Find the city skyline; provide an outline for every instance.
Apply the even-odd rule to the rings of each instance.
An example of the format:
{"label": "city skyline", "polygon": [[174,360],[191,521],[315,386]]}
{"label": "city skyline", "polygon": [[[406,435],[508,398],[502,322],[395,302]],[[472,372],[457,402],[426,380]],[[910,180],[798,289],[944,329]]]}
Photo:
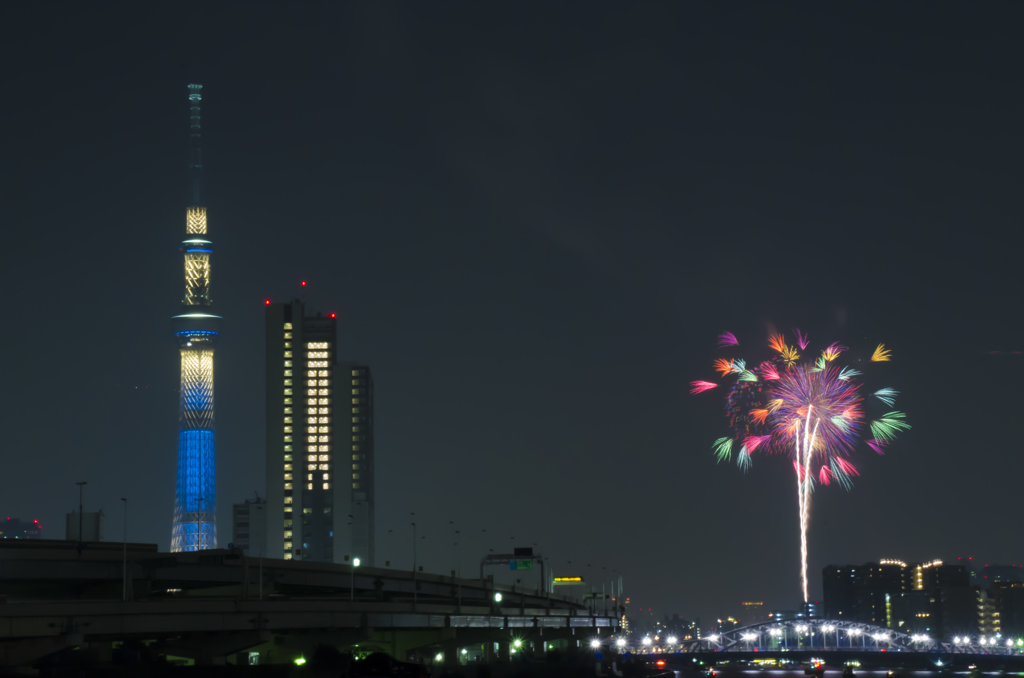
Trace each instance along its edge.
{"label": "city skyline", "polygon": [[[817,7],[806,12],[653,6],[622,14],[552,8],[544,23],[528,12],[378,7],[320,8],[310,16],[204,7],[202,22],[155,7],[130,7],[120,14],[66,7],[57,19],[30,5],[3,10],[21,33],[5,43],[12,64],[32,54],[33,67],[9,74],[18,104],[4,111],[12,136],[0,194],[0,216],[15,254],[4,271],[17,304],[2,346],[13,358],[4,391],[9,466],[0,486],[6,516],[39,519],[51,536],[78,502],[76,482],[87,481],[85,509],[120,516],[120,497],[128,496],[128,539],[171,547],[182,361],[167,324],[181,306],[182,259],[170,250],[179,243],[188,147],[186,84],[203,83],[204,183],[217,252],[215,313],[227,320],[217,352],[217,509],[223,547],[232,504],[265,492],[264,301],[307,296],[306,307],[337,314],[339,356],[372,367],[375,390],[376,561],[412,567],[412,522],[417,522],[419,564],[433,572],[473,571],[483,554],[536,544],[559,576],[581,574],[599,582],[620,571],[634,606],[708,620],[734,613],[723,601],[764,600],[767,607],[790,610],[800,597],[798,543],[791,467],[765,463],[746,476],[715,462],[707,444],[721,435],[721,410],[693,401],[688,383],[708,369],[707,339],[727,330],[757,342],[792,327],[850,345],[883,343],[895,353],[891,382],[914,426],[885,457],[866,457],[852,489],[816,493],[807,569],[896,555],[914,562],[973,553],[991,563],[1019,563],[1011,508],[1024,462],[1020,455],[1024,324],[1018,312],[1020,99],[1015,70],[1022,48],[1011,32],[1023,9],[938,4],[926,12],[889,6],[883,20],[862,8]],[[303,41],[275,29],[294,20],[309,28]],[[809,597],[823,597],[817,576]]]}

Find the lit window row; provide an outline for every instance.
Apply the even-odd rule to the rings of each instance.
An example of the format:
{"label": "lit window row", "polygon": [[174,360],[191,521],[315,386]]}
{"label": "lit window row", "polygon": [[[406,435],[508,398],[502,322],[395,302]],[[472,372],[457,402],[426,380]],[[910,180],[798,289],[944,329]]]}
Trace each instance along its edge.
{"label": "lit window row", "polygon": [[330,390],[325,388],[320,389],[316,389],[310,388],[307,392],[307,396],[330,396]]}
{"label": "lit window row", "polygon": [[307,342],[307,349],[324,349],[328,348],[328,342]]}
{"label": "lit window row", "polygon": [[284,351],[284,358],[293,358],[293,352],[289,350],[285,350],[287,351]]}
{"label": "lit window row", "polygon": [[284,366],[285,368],[289,368],[293,367],[293,361],[291,360],[285,360],[284,362]]}
{"label": "lit window row", "polygon": [[320,358],[325,359],[329,358],[328,351],[310,351],[307,355],[308,358],[313,359]]}
{"label": "lit window row", "polygon": [[325,360],[310,360],[306,363],[308,368],[324,368],[328,367],[328,362]]}

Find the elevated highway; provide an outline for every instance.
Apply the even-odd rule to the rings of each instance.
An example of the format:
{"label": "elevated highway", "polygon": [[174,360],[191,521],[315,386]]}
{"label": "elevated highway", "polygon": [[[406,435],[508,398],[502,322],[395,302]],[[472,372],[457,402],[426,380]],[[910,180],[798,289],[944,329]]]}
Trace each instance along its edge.
{"label": "elevated highway", "polygon": [[19,666],[65,648],[85,646],[111,652],[115,643],[142,642],[157,656],[178,657],[205,663],[219,663],[242,651],[254,651],[278,664],[309,653],[317,644],[382,650],[401,658],[442,655],[444,662],[455,663],[466,648],[487,658],[506,656],[518,646],[520,652],[581,645],[615,632],[618,622],[614,610],[592,612],[577,601],[536,589],[496,584],[489,579],[467,579],[389,569],[246,557],[228,550],[160,554],[154,545],[129,544],[126,578],[120,543],[85,544],[80,550],[73,541],[0,541],[0,665]]}

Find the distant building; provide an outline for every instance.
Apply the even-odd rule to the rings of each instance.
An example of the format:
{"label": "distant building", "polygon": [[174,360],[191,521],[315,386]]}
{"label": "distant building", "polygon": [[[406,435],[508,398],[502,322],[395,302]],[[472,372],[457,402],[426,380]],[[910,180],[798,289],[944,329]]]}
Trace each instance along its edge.
{"label": "distant building", "polygon": [[5,521],[0,522],[0,538],[5,539],[42,539],[42,528],[38,520],[29,521],[16,518],[7,517]]}
{"label": "distant building", "polygon": [[[104,515],[102,510],[95,512],[84,512],[80,515],[76,510],[66,514],[66,541],[98,542],[103,541],[104,531],[103,532]],[[81,525],[82,538],[79,537],[79,529]]]}
{"label": "distant building", "polygon": [[246,500],[241,504],[234,504],[232,508],[232,542],[235,548],[241,549],[245,553],[252,556],[267,555],[266,538],[266,502],[258,496],[253,500]]}
{"label": "distant building", "polygon": [[368,366],[338,361],[337,322],[335,314],[307,316],[303,302],[273,303],[266,304],[266,453],[267,509],[266,546],[269,557],[343,563],[350,557],[359,557],[365,565],[374,565],[375,496],[374,487],[373,384]]}
{"label": "distant building", "polygon": [[846,619],[883,626],[906,632],[924,632],[940,637],[950,636],[954,633],[977,633],[978,603],[976,593],[971,587],[967,569],[960,565],[945,565],[939,560],[923,563],[909,563],[893,559],[884,559],[877,562],[862,565],[828,566],[823,569],[824,610],[827,619]]}
{"label": "distant building", "polygon": [[663,626],[666,636],[676,637],[680,641],[687,641],[700,639],[701,637],[699,626],[699,620],[690,621],[682,618],[677,614],[666,615]]}
{"label": "distant building", "polygon": [[995,615],[999,622],[999,631],[1008,636],[1012,635],[1018,637],[1024,635],[1024,582],[1001,582],[994,585],[991,590],[995,611]]}

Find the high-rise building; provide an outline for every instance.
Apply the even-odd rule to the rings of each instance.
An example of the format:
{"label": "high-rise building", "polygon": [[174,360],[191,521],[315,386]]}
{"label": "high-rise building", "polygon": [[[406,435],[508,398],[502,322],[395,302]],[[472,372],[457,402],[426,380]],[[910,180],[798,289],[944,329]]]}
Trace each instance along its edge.
{"label": "high-rise building", "polygon": [[200,106],[202,85],[192,83],[189,88],[190,116],[189,169],[190,200],[186,212],[186,236],[181,246],[184,257],[185,293],[180,314],[172,319],[181,357],[178,457],[171,551],[192,551],[213,548],[217,546],[214,423],[214,350],[220,335],[222,318],[211,313],[210,281],[212,245],[207,232],[207,215],[201,188],[202,167]]}
{"label": "high-rise building", "polygon": [[923,563],[909,563],[892,559],[857,566],[826,566],[823,571],[823,586],[826,618],[847,619],[884,626],[903,631],[924,632],[944,636],[954,632],[966,632],[976,627],[978,601],[970,585],[966,569],[958,565],[945,565],[939,560]]}
{"label": "high-rise building", "polygon": [[304,302],[273,303],[266,301],[266,401],[267,553],[272,557],[343,563],[347,557],[358,557],[369,566],[374,560],[373,395],[372,377],[368,366],[338,361],[336,314],[306,316]]}
{"label": "high-rise building", "polygon": [[232,544],[238,549],[249,555],[266,555],[266,521],[267,503],[258,496],[253,500],[246,500],[240,504],[233,504],[232,509]]}
{"label": "high-rise building", "polygon": [[7,517],[6,521],[0,522],[0,539],[42,539],[42,528],[38,520],[29,521],[16,518]]}

